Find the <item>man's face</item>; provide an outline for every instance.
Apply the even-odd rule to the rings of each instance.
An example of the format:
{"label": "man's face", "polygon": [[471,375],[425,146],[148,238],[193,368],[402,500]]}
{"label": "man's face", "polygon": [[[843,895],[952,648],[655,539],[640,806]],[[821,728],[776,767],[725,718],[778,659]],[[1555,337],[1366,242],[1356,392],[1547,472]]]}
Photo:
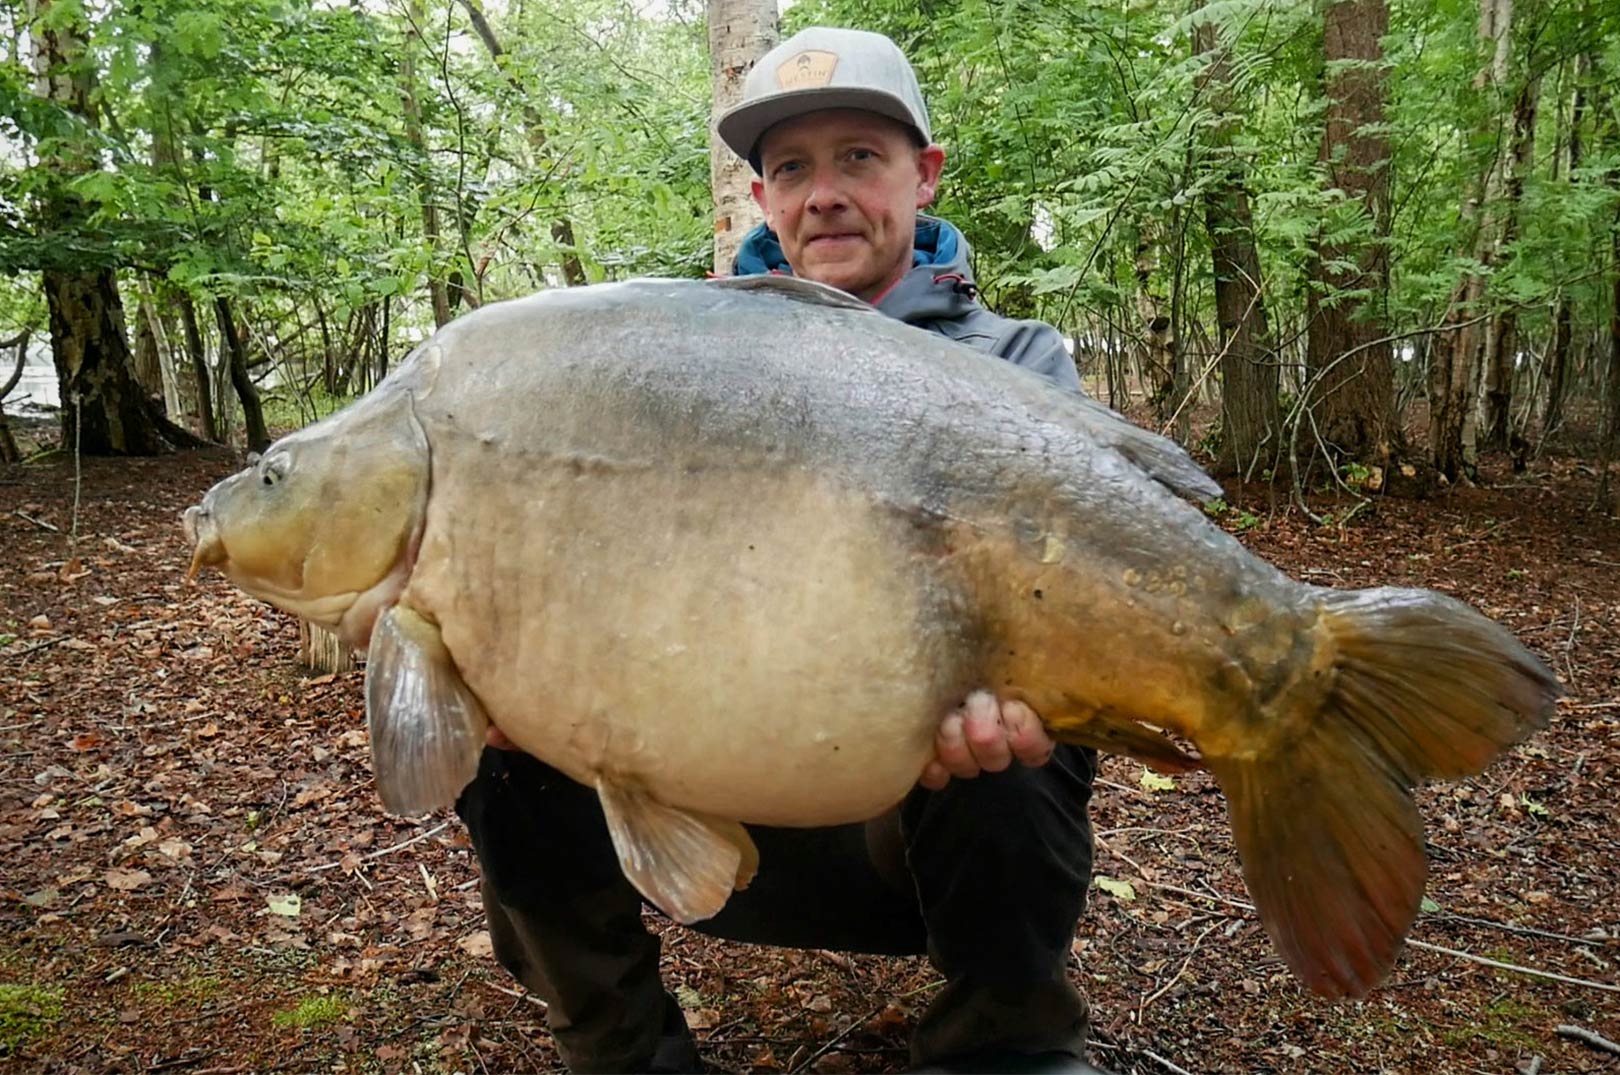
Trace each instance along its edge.
{"label": "man's face", "polygon": [[911,268],[916,211],[932,202],[945,154],[938,146],[918,148],[907,127],[891,119],[866,111],[839,109],[814,112],[775,125],[764,134],[759,147],[762,176],[753,180],[752,192],[781,243],[794,275],[833,286],[873,302]]}

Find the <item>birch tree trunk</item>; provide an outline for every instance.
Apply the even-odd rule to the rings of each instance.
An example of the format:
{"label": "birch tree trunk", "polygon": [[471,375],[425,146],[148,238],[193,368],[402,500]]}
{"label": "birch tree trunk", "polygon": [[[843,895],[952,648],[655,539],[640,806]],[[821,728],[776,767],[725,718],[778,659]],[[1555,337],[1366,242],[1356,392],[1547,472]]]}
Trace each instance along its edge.
{"label": "birch tree trunk", "polygon": [[1335,459],[1385,465],[1401,450],[1403,440],[1394,405],[1393,359],[1383,310],[1388,296],[1389,148],[1383,132],[1385,85],[1381,40],[1387,29],[1388,15],[1384,0],[1330,0],[1324,15],[1324,52],[1328,106],[1320,158],[1330,188],[1342,191],[1371,221],[1371,240],[1352,249],[1319,242],[1308,303],[1307,370],[1316,384],[1308,404],[1314,424]]}
{"label": "birch tree trunk", "polygon": [[776,44],[778,35],[776,0],[708,0],[707,15],[713,104],[710,131],[710,171],[714,210],[714,273],[728,276],[743,238],[763,218],[751,194],[752,170],[748,163],[735,156],[713,131],[713,121],[741,99],[744,82],[758,59]]}

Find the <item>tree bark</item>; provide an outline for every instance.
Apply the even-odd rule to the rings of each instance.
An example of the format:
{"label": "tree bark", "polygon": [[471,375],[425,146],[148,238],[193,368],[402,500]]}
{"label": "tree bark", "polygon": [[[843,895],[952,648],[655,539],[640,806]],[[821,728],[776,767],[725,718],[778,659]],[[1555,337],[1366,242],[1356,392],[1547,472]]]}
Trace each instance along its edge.
{"label": "tree bark", "polygon": [[258,394],[249,374],[245,348],[231,314],[228,298],[218,295],[214,301],[216,315],[222,339],[222,345],[226,351],[231,380],[243,409],[245,433],[249,450],[262,453],[270,443]]}
{"label": "tree bark", "polygon": [[1314,425],[1334,457],[1329,463],[1350,460],[1385,466],[1404,446],[1394,404],[1393,361],[1383,310],[1388,295],[1389,149],[1382,132],[1385,90],[1381,43],[1389,19],[1384,0],[1330,0],[1324,15],[1324,49],[1328,106],[1320,158],[1330,187],[1343,192],[1371,220],[1371,240],[1352,250],[1319,240],[1308,304],[1307,369],[1315,385],[1308,403]]}
{"label": "tree bark", "polygon": [[[198,446],[201,441],[163,416],[136,383],[115,268],[64,262],[43,267],[41,278],[49,312],[53,358],[59,381],[63,446],[90,455],[157,454],[172,446]],[[37,93],[80,118],[89,131],[100,127],[92,65],[83,62],[82,13],[76,11],[63,18],[55,9],[55,0],[29,0],[29,15]],[[62,234],[65,246],[90,216],[91,208],[67,189],[67,182],[99,168],[96,147],[60,139],[40,166],[57,181],[41,194],[40,234]]]}
{"label": "tree bark", "polygon": [[[1542,423],[1542,439],[1553,436],[1562,424],[1562,409],[1567,390],[1572,334],[1572,301],[1566,289],[1560,293],[1555,320],[1555,331],[1550,354],[1546,403]],[[1582,151],[1581,131],[1585,110],[1585,89],[1582,77],[1587,66],[1583,53],[1575,57],[1575,82],[1568,148],[1567,182],[1574,182],[1574,172],[1580,167]]]}
{"label": "tree bark", "polygon": [[1278,432],[1278,367],[1270,351],[1270,337],[1262,294],[1260,268],[1243,165],[1233,153],[1233,131],[1240,119],[1231,109],[1230,78],[1226,49],[1219,42],[1216,24],[1206,19],[1194,28],[1194,49],[1209,62],[1199,80],[1209,106],[1218,116],[1209,134],[1213,174],[1205,192],[1205,218],[1211,244],[1221,351],[1221,440],[1216,473],[1251,475],[1269,445],[1275,452]]}
{"label": "tree bark", "polygon": [[[1512,402],[1517,364],[1517,309],[1509,303],[1497,313],[1489,339],[1484,376],[1484,448],[1507,449],[1512,435]],[[1528,72],[1514,104],[1512,153],[1507,165],[1501,216],[1502,223],[1495,258],[1498,262],[1511,251],[1520,231],[1519,216],[1526,176],[1532,166],[1540,85],[1538,76]],[[1534,69],[1533,59],[1528,68]]]}
{"label": "tree bark", "polygon": [[415,54],[418,47],[425,47],[419,30],[424,17],[420,0],[411,0],[407,7],[406,33],[400,47],[400,75],[402,106],[406,140],[417,151],[420,171],[415,180],[422,217],[423,236],[429,252],[428,284],[435,325],[442,328],[451,318],[451,309],[446,281],[441,277],[438,263],[441,241],[441,228],[432,175],[432,157],[422,130],[421,109],[416,87]]}
{"label": "tree bark", "polygon": [[177,297],[198,405],[198,416],[202,436],[210,441],[216,442],[220,439],[214,410],[211,375],[193,301],[190,295],[183,292]]}
{"label": "tree bark", "polygon": [[[538,109],[532,104],[528,87],[524,86],[507,64],[502,62],[505,51],[484,14],[480,0],[458,0],[468,14],[475,31],[491,56],[496,68],[517,96],[524,119],[526,137],[537,159],[543,159],[548,136],[545,124]],[[565,215],[557,215],[550,225],[550,232],[561,253],[561,264],[565,282],[570,286],[579,286],[588,282],[577,248],[577,243],[571,219]]]}
{"label": "tree bark", "polygon": [[[1459,215],[1473,235],[1464,244],[1482,268],[1465,276],[1452,295],[1446,319],[1451,328],[1436,349],[1430,372],[1430,461],[1451,482],[1473,475],[1476,467],[1478,418],[1485,413],[1486,372],[1492,370],[1490,384],[1498,384],[1501,351],[1496,318],[1484,314],[1487,272],[1498,258],[1500,238],[1500,201],[1508,162],[1499,150],[1495,152],[1482,175],[1465,193]],[[1476,75],[1472,85],[1495,101],[1507,83],[1511,56],[1512,0],[1480,0],[1478,40],[1490,48],[1490,55]],[[1501,118],[1493,110],[1494,144],[1501,144]]]}
{"label": "tree bark", "polygon": [[26,330],[17,336],[0,344],[0,348],[16,345],[17,357],[12,371],[0,391],[0,463],[11,464],[21,462],[21,454],[4,412],[3,402],[19,381],[26,362],[27,348],[32,334]]}
{"label": "tree bark", "polygon": [[744,82],[759,58],[777,43],[778,34],[776,0],[707,0],[707,20],[713,105],[710,129],[710,170],[714,209],[714,273],[729,275],[742,239],[763,218],[751,194],[752,170],[748,163],[737,157],[714,132],[713,121],[741,99]]}

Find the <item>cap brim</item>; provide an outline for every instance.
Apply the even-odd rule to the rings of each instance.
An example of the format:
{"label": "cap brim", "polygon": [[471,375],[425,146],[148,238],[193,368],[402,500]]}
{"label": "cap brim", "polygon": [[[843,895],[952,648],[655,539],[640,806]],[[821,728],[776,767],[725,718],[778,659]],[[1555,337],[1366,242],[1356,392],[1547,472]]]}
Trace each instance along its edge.
{"label": "cap brim", "polygon": [[893,119],[924,137],[925,133],[916,128],[909,109],[898,97],[882,91],[866,88],[815,87],[801,90],[784,92],[737,106],[725,113],[716,124],[717,133],[729,148],[741,158],[748,160],[762,135],[775,124],[810,112],[843,108],[870,111]]}

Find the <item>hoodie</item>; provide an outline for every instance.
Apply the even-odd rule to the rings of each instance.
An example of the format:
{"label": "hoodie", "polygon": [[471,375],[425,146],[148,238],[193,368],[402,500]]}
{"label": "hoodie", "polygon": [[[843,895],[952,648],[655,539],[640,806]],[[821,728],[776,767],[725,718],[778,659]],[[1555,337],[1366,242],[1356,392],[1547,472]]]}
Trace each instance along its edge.
{"label": "hoodie", "polygon": [[[1077,371],[1056,328],[1039,321],[1010,319],[991,312],[978,302],[976,285],[968,264],[970,248],[959,230],[944,220],[918,213],[912,269],[878,300],[876,306],[882,313],[1025,367],[1074,392],[1081,391]],[[746,235],[732,267],[735,275],[792,274],[775,232],[762,223]]]}

